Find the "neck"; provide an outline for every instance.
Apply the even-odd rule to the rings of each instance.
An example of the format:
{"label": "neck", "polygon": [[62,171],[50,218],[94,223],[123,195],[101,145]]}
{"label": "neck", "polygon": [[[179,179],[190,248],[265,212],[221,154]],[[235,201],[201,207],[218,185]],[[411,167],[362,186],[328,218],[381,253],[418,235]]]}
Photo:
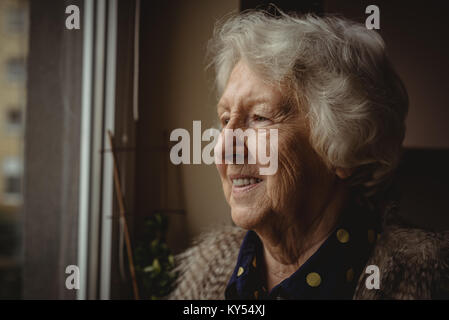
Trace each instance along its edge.
{"label": "neck", "polygon": [[340,187],[334,192],[330,193],[326,201],[321,201],[322,205],[314,210],[306,210],[309,212],[315,212],[315,214],[306,216],[302,215],[297,215],[292,219],[282,219],[279,214],[273,214],[274,219],[255,230],[263,244],[265,268],[264,272],[267,289],[270,290],[280,282],[289,277],[313,255],[333,231],[338,221],[342,209],[346,202],[346,191]]}

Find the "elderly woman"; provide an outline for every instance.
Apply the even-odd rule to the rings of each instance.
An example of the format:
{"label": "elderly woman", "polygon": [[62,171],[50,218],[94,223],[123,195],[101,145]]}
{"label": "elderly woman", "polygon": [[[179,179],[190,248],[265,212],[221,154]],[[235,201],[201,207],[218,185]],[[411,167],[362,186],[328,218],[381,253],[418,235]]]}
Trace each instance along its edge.
{"label": "elderly woman", "polygon": [[[170,299],[298,299],[401,298],[435,298],[443,296],[448,273],[445,257],[449,247],[448,236],[405,227],[394,220],[394,207],[387,202],[386,191],[399,159],[404,136],[408,99],[403,85],[387,59],[384,42],[376,32],[342,18],[306,16],[298,17],[284,14],[274,17],[258,10],[231,17],[217,28],[210,45],[219,96],[218,116],[224,129],[278,129],[278,168],[275,174],[263,176],[259,172],[260,164],[220,162],[217,166],[226,199],[231,208],[232,219],[237,226],[205,235],[192,247],[178,257],[180,276]],[[245,143],[245,150],[234,150],[234,156],[240,152],[247,157],[249,148]]]}

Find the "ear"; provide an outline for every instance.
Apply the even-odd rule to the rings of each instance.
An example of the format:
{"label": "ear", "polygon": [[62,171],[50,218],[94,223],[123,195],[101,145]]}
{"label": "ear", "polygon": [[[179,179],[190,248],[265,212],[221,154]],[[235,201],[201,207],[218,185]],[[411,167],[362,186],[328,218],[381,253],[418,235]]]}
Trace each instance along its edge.
{"label": "ear", "polygon": [[336,175],[341,179],[345,179],[351,176],[353,172],[353,169],[349,168],[336,168]]}

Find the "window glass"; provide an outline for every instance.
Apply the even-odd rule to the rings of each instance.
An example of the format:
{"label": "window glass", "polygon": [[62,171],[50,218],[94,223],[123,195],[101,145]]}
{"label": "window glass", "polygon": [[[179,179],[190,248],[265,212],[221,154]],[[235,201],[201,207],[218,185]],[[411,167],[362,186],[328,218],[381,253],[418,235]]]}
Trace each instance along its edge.
{"label": "window glass", "polygon": [[22,111],[20,107],[10,107],[12,108],[6,110],[5,119],[5,128],[7,133],[21,133],[22,127]]}
{"label": "window glass", "polygon": [[0,7],[0,299],[21,298],[21,279],[22,247],[21,243],[22,233],[21,215],[22,201],[23,159],[23,132],[24,110],[26,103],[26,59],[28,51],[28,1],[18,0],[0,0]]}

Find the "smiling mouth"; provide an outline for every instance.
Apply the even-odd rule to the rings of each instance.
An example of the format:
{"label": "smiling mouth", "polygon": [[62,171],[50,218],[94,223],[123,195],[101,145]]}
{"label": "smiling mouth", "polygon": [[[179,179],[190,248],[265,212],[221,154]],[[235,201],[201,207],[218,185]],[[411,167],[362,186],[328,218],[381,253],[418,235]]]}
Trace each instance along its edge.
{"label": "smiling mouth", "polygon": [[231,179],[233,186],[240,187],[244,187],[250,185],[256,184],[262,181],[262,179],[251,177],[247,178],[239,178]]}
{"label": "smiling mouth", "polygon": [[248,191],[253,188],[260,184],[263,180],[259,178],[250,176],[235,176],[230,178],[233,187],[233,191]]}

